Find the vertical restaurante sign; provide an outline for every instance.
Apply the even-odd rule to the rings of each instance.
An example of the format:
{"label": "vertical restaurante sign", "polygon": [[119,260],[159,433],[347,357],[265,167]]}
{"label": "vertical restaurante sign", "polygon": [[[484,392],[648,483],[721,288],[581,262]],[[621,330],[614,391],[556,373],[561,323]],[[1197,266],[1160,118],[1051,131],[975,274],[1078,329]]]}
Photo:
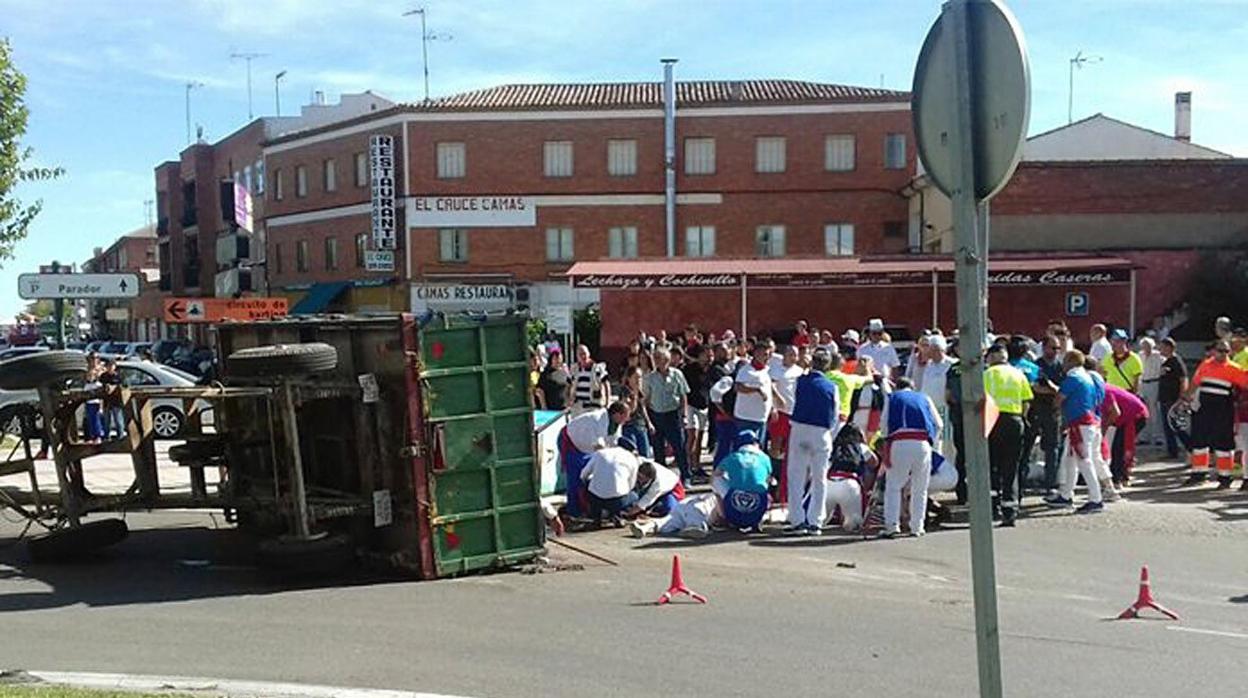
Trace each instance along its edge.
{"label": "vertical restaurante sign", "polygon": [[382,134],[377,134],[370,137],[370,167],[372,218],[372,235],[374,248],[378,250],[392,250],[396,248],[396,192],[394,146],[393,136]]}

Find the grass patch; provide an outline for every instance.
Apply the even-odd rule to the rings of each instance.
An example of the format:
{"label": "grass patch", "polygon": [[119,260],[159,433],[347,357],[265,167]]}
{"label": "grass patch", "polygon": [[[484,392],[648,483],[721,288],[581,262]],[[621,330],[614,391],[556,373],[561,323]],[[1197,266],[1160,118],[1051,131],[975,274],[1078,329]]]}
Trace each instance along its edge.
{"label": "grass patch", "polygon": [[165,698],[185,694],[165,693],[145,693],[82,689],[57,686],[35,685],[10,685],[0,685],[0,698],[158,698]]}

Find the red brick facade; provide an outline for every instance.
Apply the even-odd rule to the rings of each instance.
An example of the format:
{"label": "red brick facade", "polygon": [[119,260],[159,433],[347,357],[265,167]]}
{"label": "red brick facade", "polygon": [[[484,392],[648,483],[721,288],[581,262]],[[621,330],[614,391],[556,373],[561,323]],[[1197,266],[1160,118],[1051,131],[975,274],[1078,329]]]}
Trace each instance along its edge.
{"label": "red brick facade", "polygon": [[1056,214],[1222,213],[1248,212],[1248,160],[1189,160],[1180,161],[1034,162],[1022,163],[1007,186],[992,202],[992,213],[998,215]]}

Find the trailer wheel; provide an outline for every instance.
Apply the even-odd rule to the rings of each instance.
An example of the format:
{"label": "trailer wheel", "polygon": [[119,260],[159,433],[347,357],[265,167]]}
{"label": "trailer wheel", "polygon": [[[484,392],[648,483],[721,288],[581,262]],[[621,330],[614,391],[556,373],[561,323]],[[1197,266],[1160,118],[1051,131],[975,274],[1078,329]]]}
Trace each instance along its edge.
{"label": "trailer wheel", "polygon": [[74,351],[48,351],[21,356],[0,362],[0,389],[9,390],[30,390],[54,383],[60,383],[83,375],[87,369],[86,357],[83,353]]}
{"label": "trailer wheel", "polygon": [[323,343],[308,343],[302,344],[263,346],[239,350],[230,355],[227,360],[230,375],[242,377],[268,377],[301,376],[333,370],[338,364],[337,350],[333,346]]}
{"label": "trailer wheel", "polygon": [[80,558],[107,546],[113,545],[125,539],[128,535],[128,528],[123,519],[105,519],[84,523],[77,527],[57,530],[40,537],[28,540],[27,548],[30,558],[35,562],[47,563],[69,561]]}
{"label": "trailer wheel", "polygon": [[284,537],[267,539],[260,542],[257,549],[257,566],[276,574],[294,576],[313,576],[328,575],[342,571],[354,558],[354,546],[350,536],[343,534],[326,534],[310,539],[299,539]]}

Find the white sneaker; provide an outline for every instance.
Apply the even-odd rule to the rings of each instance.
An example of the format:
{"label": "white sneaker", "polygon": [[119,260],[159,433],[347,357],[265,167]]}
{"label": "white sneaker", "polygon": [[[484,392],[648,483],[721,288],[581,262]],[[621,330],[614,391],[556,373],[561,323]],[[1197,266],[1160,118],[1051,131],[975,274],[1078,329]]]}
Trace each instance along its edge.
{"label": "white sneaker", "polygon": [[696,526],[683,529],[678,533],[678,537],[689,539],[704,539],[709,535],[710,531],[706,524],[700,524]]}
{"label": "white sneaker", "polygon": [[1113,485],[1112,481],[1108,479],[1101,481],[1102,498],[1104,502],[1115,502],[1121,500],[1121,495]]}
{"label": "white sneaker", "polygon": [[640,539],[644,538],[647,533],[646,527],[641,522],[631,522],[628,527],[630,534],[633,538]]}

